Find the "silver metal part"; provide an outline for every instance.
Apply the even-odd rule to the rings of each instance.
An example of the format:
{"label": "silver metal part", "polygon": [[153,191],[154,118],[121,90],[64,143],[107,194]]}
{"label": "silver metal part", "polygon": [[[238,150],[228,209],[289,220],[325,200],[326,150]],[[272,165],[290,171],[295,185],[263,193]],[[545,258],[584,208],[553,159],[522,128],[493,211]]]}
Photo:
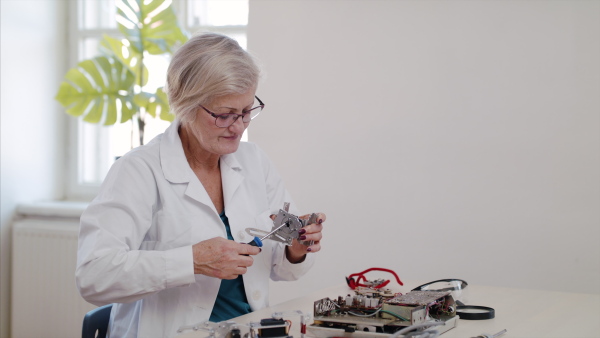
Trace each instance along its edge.
{"label": "silver metal part", "polygon": [[508,331],[505,329],[491,336],[491,338],[496,338],[502,335]]}
{"label": "silver metal part", "polygon": [[386,301],[386,303],[390,304],[415,305],[419,305],[426,306],[431,303],[437,300],[450,294],[450,292],[438,291],[411,291],[409,293],[395,297]]}
{"label": "silver metal part", "polygon": [[[298,216],[289,213],[289,209],[290,203],[285,202],[283,207],[276,216],[273,222],[273,227],[270,232],[254,228],[246,228],[246,232],[253,237],[259,237],[261,241],[267,239],[277,241],[285,244],[291,246],[294,239],[298,239],[300,236],[298,232],[301,228],[309,224],[315,223],[317,221],[318,215],[314,213],[310,216],[308,220],[299,218]],[[314,244],[314,241],[298,241],[304,245],[309,246]]]}
{"label": "silver metal part", "polygon": [[493,335],[491,338],[496,338],[502,335],[508,331],[505,329]]}
{"label": "silver metal part", "polygon": [[472,338],[495,338],[499,337],[508,331],[505,329],[493,335],[483,334]]}
{"label": "silver metal part", "polygon": [[[308,326],[308,330],[311,337],[319,337],[323,338],[328,337],[338,337],[336,336],[344,337],[367,338],[389,338],[391,333],[369,332],[363,331],[347,332],[342,328],[333,328],[338,324],[342,323],[342,321],[333,321],[328,320],[329,317],[320,317],[318,318],[314,318],[315,323]],[[438,333],[441,334],[457,326],[458,321],[458,317],[454,317],[445,321],[444,325],[436,326],[435,328]],[[355,326],[361,325],[380,326],[379,322],[371,320],[370,323],[367,318],[355,317],[354,316]],[[395,323],[389,323],[387,324],[405,323],[400,321]],[[421,331],[425,333],[429,331]],[[330,323],[334,325],[327,325]],[[399,327],[403,327],[400,324]]]}
{"label": "silver metal part", "polygon": [[298,232],[304,225],[302,221],[297,216],[285,211],[281,209],[276,217],[274,221],[274,228],[276,231],[271,235],[270,239],[282,242],[290,246],[292,245],[293,239],[297,239],[299,236]]}
{"label": "silver metal part", "polygon": [[253,236],[260,237],[261,242],[263,240],[268,238],[276,232],[282,227],[286,224],[283,224],[276,227],[274,227],[272,231],[268,232],[259,229],[253,228],[247,228],[246,231],[249,234]]}
{"label": "silver metal part", "polygon": [[[301,220],[304,226],[318,222],[317,221],[318,215],[314,213],[312,213],[308,220]],[[312,240],[308,241],[300,241],[300,243],[306,246],[310,246],[314,244],[314,241]]]}
{"label": "silver metal part", "polygon": [[247,234],[251,235],[249,236],[257,237],[261,238],[261,241],[267,237],[270,232],[265,231],[260,229],[254,228],[246,228],[245,230]]}

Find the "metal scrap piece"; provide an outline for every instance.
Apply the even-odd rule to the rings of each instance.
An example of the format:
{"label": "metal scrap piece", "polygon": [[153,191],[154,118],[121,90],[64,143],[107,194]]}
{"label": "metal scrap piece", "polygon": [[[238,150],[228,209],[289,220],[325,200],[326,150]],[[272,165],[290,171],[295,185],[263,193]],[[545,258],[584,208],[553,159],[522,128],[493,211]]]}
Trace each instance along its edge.
{"label": "metal scrap piece", "polygon": [[426,306],[431,303],[437,300],[450,294],[452,292],[440,291],[412,291],[406,294],[397,296],[385,301],[385,303],[393,305],[403,305],[422,306]]}

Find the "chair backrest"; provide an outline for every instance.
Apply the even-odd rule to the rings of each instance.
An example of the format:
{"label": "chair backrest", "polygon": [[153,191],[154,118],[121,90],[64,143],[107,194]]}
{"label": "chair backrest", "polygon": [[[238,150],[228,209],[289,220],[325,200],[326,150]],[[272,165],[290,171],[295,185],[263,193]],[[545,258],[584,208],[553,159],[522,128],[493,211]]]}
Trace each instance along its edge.
{"label": "chair backrest", "polygon": [[[109,305],[102,306],[90,311],[84,316],[82,330],[82,338],[104,338],[106,337],[112,306],[112,304],[107,304]],[[98,333],[96,337],[96,332]]]}

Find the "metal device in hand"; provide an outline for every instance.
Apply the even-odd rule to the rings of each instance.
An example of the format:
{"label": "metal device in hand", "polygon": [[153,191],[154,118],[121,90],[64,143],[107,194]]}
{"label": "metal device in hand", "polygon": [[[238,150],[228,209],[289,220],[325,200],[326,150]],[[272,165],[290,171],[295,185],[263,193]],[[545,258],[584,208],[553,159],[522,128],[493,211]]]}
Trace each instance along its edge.
{"label": "metal device in hand", "polygon": [[[283,209],[280,209],[273,222],[273,228],[268,232],[260,229],[252,228],[247,228],[246,231],[251,236],[259,237],[260,241],[268,239],[280,242],[285,244],[291,246],[294,239],[298,239],[300,236],[298,232],[302,227],[316,222],[318,215],[313,213],[308,220],[302,219],[295,215],[289,213],[289,203],[285,201]],[[302,244],[308,246],[313,245],[314,241],[298,241]]]}

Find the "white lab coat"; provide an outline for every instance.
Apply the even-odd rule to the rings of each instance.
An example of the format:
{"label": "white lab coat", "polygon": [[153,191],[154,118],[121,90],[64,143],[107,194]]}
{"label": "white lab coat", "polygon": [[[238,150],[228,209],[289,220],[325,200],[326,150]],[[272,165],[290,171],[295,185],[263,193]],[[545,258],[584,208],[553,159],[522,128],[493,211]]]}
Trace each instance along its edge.
{"label": "white lab coat", "polygon": [[[178,133],[179,123],[177,119],[168,129],[145,146],[135,149],[116,161],[107,176],[97,196],[82,215],[79,238],[76,279],[80,293],[88,302],[98,305],[113,303],[109,333],[111,337],[174,337],[181,326],[195,324],[209,319],[220,285],[220,279],[194,274],[192,251],[192,244],[218,236],[227,238],[225,228],[209,196],[187,162]],[[225,209],[235,242],[249,242],[252,238],[243,231],[248,227],[270,230],[272,225],[270,214],[276,214],[286,201],[292,201],[272,163],[256,145],[242,142],[237,152],[222,156],[220,162]],[[254,262],[243,278],[248,301],[253,311],[268,306],[269,280],[296,280],[314,264],[314,255],[308,255],[304,262],[292,265],[285,257],[284,244],[266,240],[260,254],[253,256]],[[290,212],[298,214],[293,203]]]}

